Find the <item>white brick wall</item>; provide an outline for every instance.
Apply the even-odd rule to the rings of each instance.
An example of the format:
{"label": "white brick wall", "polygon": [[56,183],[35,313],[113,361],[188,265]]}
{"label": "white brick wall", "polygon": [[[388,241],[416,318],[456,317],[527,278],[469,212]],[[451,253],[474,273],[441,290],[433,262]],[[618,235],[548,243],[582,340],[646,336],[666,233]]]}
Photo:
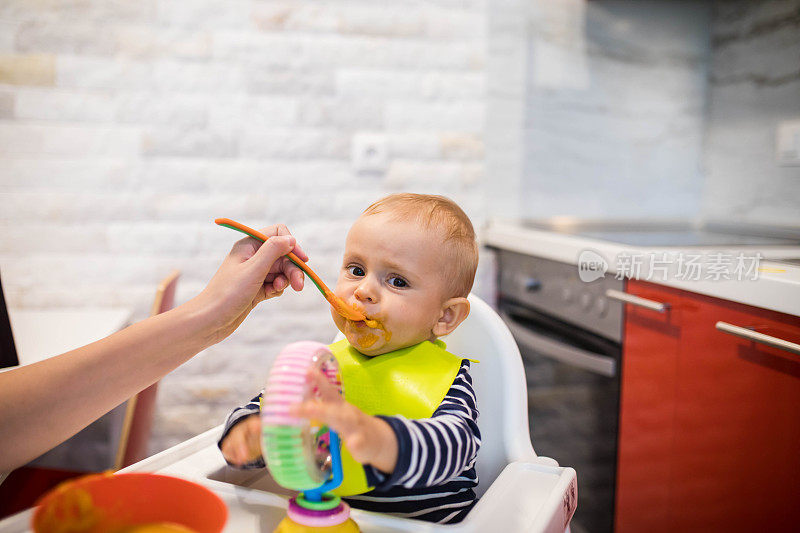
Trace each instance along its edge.
{"label": "white brick wall", "polygon": [[[91,305],[123,305],[135,309],[137,318],[145,317],[158,280],[174,267],[183,271],[177,300],[186,301],[204,286],[237,235],[212,225],[214,217],[227,216],[257,226],[279,221],[289,225],[311,257],[311,263],[325,280],[333,284],[346,229],[362,208],[380,196],[401,189],[449,194],[463,205],[478,226],[484,220],[484,145],[486,45],[485,0],[380,1],[360,0],[345,2],[228,0],[175,0],[44,2],[13,0],[0,3],[0,267],[9,305],[30,308]],[[162,381],[153,450],[164,448],[221,422],[229,410],[260,389],[275,353],[288,342],[302,339],[329,340],[335,333],[327,309],[314,289],[263,304],[231,338],[201,354]],[[351,165],[351,141],[359,132],[385,135],[390,159],[384,173],[358,174]],[[477,279],[488,280],[485,266]]]}

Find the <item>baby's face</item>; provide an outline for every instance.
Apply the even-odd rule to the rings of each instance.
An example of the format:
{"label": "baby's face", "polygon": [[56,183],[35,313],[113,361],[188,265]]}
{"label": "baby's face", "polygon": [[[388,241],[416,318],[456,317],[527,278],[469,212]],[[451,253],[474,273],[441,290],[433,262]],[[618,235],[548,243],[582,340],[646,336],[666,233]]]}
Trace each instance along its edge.
{"label": "baby's face", "polygon": [[435,338],[433,328],[443,313],[443,304],[446,298],[443,268],[442,234],[435,230],[426,230],[413,221],[398,221],[383,213],[361,216],[348,232],[342,266],[334,292],[347,303],[363,311],[368,318],[379,321],[379,328],[370,328],[365,323],[347,320],[333,310],[332,315],[338,328],[355,348],[366,355],[378,355]]}

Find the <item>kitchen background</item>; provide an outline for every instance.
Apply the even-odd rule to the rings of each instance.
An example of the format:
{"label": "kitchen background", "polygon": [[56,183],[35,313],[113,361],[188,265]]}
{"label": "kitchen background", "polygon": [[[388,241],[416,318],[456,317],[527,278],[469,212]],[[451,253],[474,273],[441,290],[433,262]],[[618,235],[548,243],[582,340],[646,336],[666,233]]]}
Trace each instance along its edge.
{"label": "kitchen background", "polygon": [[[8,305],[18,308],[135,306],[135,319],[146,317],[157,282],[175,267],[182,271],[178,302],[197,294],[211,276],[236,236],[211,224],[221,215],[256,226],[280,221],[290,226],[323,279],[334,282],[346,228],[364,207],[383,194],[403,190],[447,194],[462,205],[479,228],[490,216],[711,217],[800,224],[800,155],[777,150],[777,130],[787,121],[800,120],[800,0],[760,2],[439,0],[378,2],[155,0],[102,2],[94,0],[7,0],[0,5],[0,263]],[[151,451],[161,450],[222,422],[231,408],[261,389],[274,354],[286,343],[299,339],[330,340],[335,332],[327,311],[313,290],[264,303],[230,339],[202,353],[162,381]],[[485,252],[475,292],[490,299],[494,294],[491,254]]]}

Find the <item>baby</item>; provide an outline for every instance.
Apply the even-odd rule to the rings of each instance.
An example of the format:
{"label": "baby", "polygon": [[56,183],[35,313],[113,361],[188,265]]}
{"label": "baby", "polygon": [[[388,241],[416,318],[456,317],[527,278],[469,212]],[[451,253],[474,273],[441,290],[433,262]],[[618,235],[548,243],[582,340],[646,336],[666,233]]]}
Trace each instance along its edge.
{"label": "baby", "polygon": [[[469,314],[468,296],[473,283],[479,255],[470,218],[452,201],[442,196],[394,193],[369,206],[350,228],[335,293],[378,324],[353,322],[332,311],[334,323],[347,339],[330,346],[343,368],[345,399],[340,396],[319,373],[308,378],[321,392],[322,400],[308,401],[294,408],[295,415],[322,421],[338,432],[349,455],[363,466],[366,493],[345,497],[352,507],[448,524],[462,520],[477,501],[474,489],[478,482],[475,463],[481,437],[476,422],[478,413],[467,361],[448,353],[439,337],[451,333]],[[230,415],[219,446],[229,464],[247,468],[264,467],[260,446],[259,396]],[[366,400],[352,390],[368,391],[370,386],[382,390],[365,393]],[[381,385],[381,372],[392,377]]]}

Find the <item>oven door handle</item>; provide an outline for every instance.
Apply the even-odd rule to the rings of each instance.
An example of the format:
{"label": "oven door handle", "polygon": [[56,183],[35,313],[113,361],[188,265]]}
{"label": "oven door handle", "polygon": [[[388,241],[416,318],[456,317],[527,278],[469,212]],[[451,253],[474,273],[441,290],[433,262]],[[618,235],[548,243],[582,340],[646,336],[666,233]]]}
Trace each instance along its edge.
{"label": "oven door handle", "polygon": [[616,361],[611,357],[594,353],[586,350],[568,345],[537,333],[518,323],[508,314],[504,312],[500,312],[501,317],[506,323],[518,343],[543,355],[572,366],[613,378],[616,374]]}

